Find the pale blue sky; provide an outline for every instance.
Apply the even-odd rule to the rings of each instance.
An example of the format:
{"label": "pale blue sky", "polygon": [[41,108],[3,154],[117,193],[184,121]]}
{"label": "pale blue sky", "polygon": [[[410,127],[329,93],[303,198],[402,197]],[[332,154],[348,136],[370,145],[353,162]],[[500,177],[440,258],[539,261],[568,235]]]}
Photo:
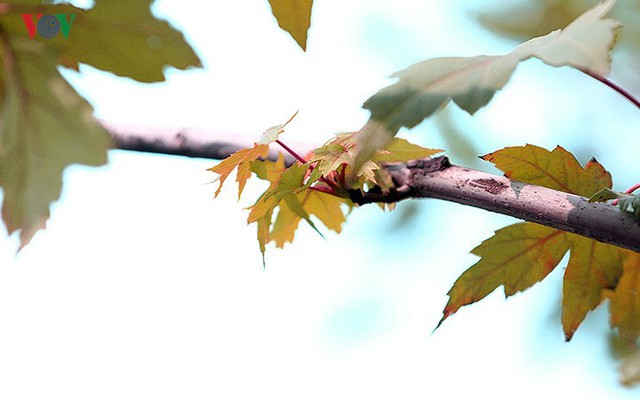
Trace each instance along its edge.
{"label": "pale blue sky", "polygon": [[[622,390],[617,383],[616,364],[607,351],[607,316],[604,307],[589,316],[570,344],[563,341],[558,312],[562,265],[542,284],[505,302],[500,291],[453,317],[432,335],[454,279],[477,260],[467,252],[513,219],[450,203],[425,201],[407,227],[396,226],[406,204],[390,215],[370,206],[354,211],[341,235],[326,234],[326,241],[303,225],[294,244],[283,251],[269,248],[264,272],[253,227],[246,227],[246,210],[263,187],[250,184],[239,205],[232,184],[214,201],[210,161],[112,150],[108,166],[95,169],[72,167],[65,174],[65,188],[46,230],[16,257],[17,239],[2,233],[0,248],[0,396],[4,399],[66,398],[87,399],[333,398],[455,398],[532,399],[570,393],[573,399],[636,398],[639,390]],[[169,71],[167,83],[143,85],[84,67],[81,74],[64,72],[77,89],[90,99],[101,119],[144,125],[208,128],[258,136],[265,128],[286,120],[296,109],[301,111],[282,138],[320,144],[336,132],[356,129],[368,119],[361,102],[385,84],[390,73],[427,57],[504,53],[514,45],[477,30],[462,1],[317,1],[306,55],[276,25],[265,0],[199,2],[164,0],[155,9],[183,30],[206,65],[204,70]],[[618,158],[634,157],[640,142],[630,127],[640,120],[624,103],[611,109],[616,94],[569,69],[554,70],[533,60],[520,67],[505,90],[473,118],[454,109],[450,112],[481,155],[507,145],[537,144],[551,148],[558,143],[578,153],[584,163],[592,155],[611,168],[622,187],[632,183],[633,171],[624,171]],[[447,146],[430,121],[406,135],[425,146]],[[616,146],[607,134],[580,139],[585,129],[614,131],[628,146]],[[611,128],[613,118],[629,122]]]}

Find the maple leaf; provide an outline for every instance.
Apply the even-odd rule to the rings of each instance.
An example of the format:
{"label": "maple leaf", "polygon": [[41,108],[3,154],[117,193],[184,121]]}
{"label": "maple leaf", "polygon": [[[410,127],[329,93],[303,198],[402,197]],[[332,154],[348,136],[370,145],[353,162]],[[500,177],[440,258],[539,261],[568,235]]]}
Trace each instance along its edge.
{"label": "maple leaf", "polygon": [[413,128],[451,100],[471,115],[487,104],[500,89],[507,83],[518,64],[534,56],[551,66],[570,66],[603,76],[609,72],[611,62],[609,53],[615,42],[615,30],[621,26],[617,21],[602,18],[614,6],[615,0],[607,0],[584,13],[565,28],[531,40],[519,46],[510,53],[499,56],[453,57],[432,59],[420,62],[392,75],[399,81],[379,91],[364,103],[364,108],[371,110],[371,119],[357,134],[358,152],[354,158],[354,170],[358,169],[380,148],[384,148],[388,142],[402,127]]}
{"label": "maple leaf", "polygon": [[215,193],[215,197],[218,196],[225,181],[234,169],[238,169],[237,175],[236,179],[239,185],[238,198],[240,198],[246,183],[250,177],[252,172],[250,165],[250,163],[258,158],[267,156],[269,151],[268,145],[264,144],[256,144],[251,148],[247,148],[239,150],[216,165],[208,170],[213,172],[219,174],[219,186]]}
{"label": "maple leaf", "polygon": [[[442,150],[426,148],[420,146],[399,138],[392,138],[385,146],[377,150],[371,159],[366,161],[358,170],[355,181],[350,182],[350,187],[362,187],[366,184],[379,185],[384,191],[392,186],[390,175],[380,167],[382,163],[401,162],[424,158],[442,152]],[[352,132],[340,134],[320,147],[313,151],[310,162],[315,164],[324,177],[329,177],[332,173],[342,167],[346,171],[352,171],[357,144],[354,139],[357,133]]]}
{"label": "maple leaf", "polygon": [[[622,273],[622,260],[626,250],[563,231],[528,222],[511,225],[498,231],[471,252],[481,257],[480,261],[467,270],[454,284],[449,293],[450,298],[445,308],[443,317],[438,325],[462,307],[480,300],[499,286],[503,286],[506,297],[527,289],[543,279],[556,267],[566,252],[570,252],[569,262],[563,278],[562,323],[566,340],[570,340],[587,314],[601,303],[605,291],[615,287]],[[579,195],[590,196],[603,186],[611,187],[611,176],[594,158],[583,168],[571,153],[558,146],[552,151],[530,145],[518,147],[508,147],[481,157],[503,171],[507,177],[527,183],[539,185]]]}
{"label": "maple leaf", "polygon": [[[0,79],[0,181],[4,194],[2,217],[10,233],[20,230],[21,247],[25,246],[39,228],[44,227],[49,215],[49,205],[59,197],[62,185],[62,173],[66,166],[75,163],[96,166],[106,162],[106,151],[109,146],[109,138],[104,128],[93,119],[91,106],[63,79],[56,67],[60,65],[77,69],[79,63],[87,63],[101,69],[146,82],[164,80],[163,68],[167,65],[183,68],[200,65],[200,61],[179,32],[152,16],[149,7],[151,1],[98,1],[93,9],[87,10],[65,4],[41,4],[39,0],[3,3],[3,17],[0,23],[1,63],[4,67]],[[68,28],[61,27],[62,33],[47,40],[31,39],[25,26],[30,14],[32,19],[41,14],[62,14],[70,16]],[[146,62],[138,63],[131,61],[142,57]]]}
{"label": "maple leaf", "polygon": [[44,227],[49,215],[49,205],[59,197],[62,185],[62,172],[69,165],[75,163],[97,166],[105,163],[110,140],[106,131],[92,117],[92,108],[62,77],[56,67],[56,56],[51,50],[41,43],[20,37],[14,38],[0,37],[2,46],[4,73],[2,77],[3,86],[0,113],[0,184],[4,193],[2,216],[9,233],[20,230],[20,248],[24,247],[31,239],[37,230]]}
{"label": "maple leaf", "polygon": [[[265,191],[250,209],[247,223],[258,223],[258,239],[264,263],[266,244],[273,241],[278,248],[282,248],[287,242],[291,242],[299,225],[300,220],[304,219],[315,231],[319,232],[310,217],[312,215],[319,219],[327,228],[340,233],[342,224],[346,219],[341,205],[353,206],[349,199],[335,196],[315,190],[309,186],[305,186],[304,179],[313,180],[311,176],[315,173],[307,174],[310,168],[308,164],[295,164],[288,168],[284,167],[284,158],[281,156],[276,163],[268,160],[251,162],[250,166],[259,178],[270,182],[269,188]],[[316,180],[318,175],[316,171]]]}
{"label": "maple leaf", "polygon": [[284,160],[284,156],[280,153],[277,161],[263,160],[265,161],[251,161],[250,166],[251,170],[256,173],[257,177],[270,183],[269,187],[258,199],[250,209],[249,215],[247,219],[248,224],[256,222],[257,226],[257,236],[264,266],[265,260],[266,244],[271,241],[270,232],[273,214],[278,202],[277,197],[265,198],[265,195],[273,190],[277,186],[281,175],[286,169]]}
{"label": "maple leaf", "polygon": [[277,141],[280,134],[284,132],[284,128],[293,120],[298,113],[297,110],[290,118],[286,123],[273,126],[269,128],[264,132],[256,143],[259,144],[269,144]]}
{"label": "maple leaf", "polygon": [[603,187],[611,188],[612,184],[611,175],[594,159],[590,160],[583,170],[578,161],[572,154],[559,145],[551,152],[541,147],[528,144],[524,146],[507,147],[501,150],[482,156],[481,158],[492,163],[505,174],[508,178],[525,182],[587,197],[591,196]]}
{"label": "maple leaf", "polygon": [[569,247],[571,252],[569,260],[564,276],[563,282],[562,317],[561,317],[566,339],[570,339],[588,313],[599,305],[603,299],[603,290],[615,287],[622,273],[622,257],[626,250],[577,235],[566,233],[570,241]]}
{"label": "maple leaf", "polygon": [[640,335],[640,253],[628,251],[622,264],[623,274],[619,281],[611,298],[610,307],[610,325],[617,328],[621,338],[634,344]]}
{"label": "maple leaf", "polygon": [[529,288],[547,276],[561,260],[567,251],[567,239],[561,231],[536,224],[524,222],[508,226],[495,232],[494,236],[488,239],[470,252],[482,258],[458,278],[448,294],[450,299],[445,308],[441,323],[463,306],[479,301],[500,286],[504,286],[504,292],[507,297]]}
{"label": "maple leaf", "polygon": [[[297,200],[308,215],[314,215],[328,228],[340,234],[342,224],[346,219],[341,207],[346,201],[342,198],[313,190],[306,190],[295,195]],[[285,203],[280,205],[278,214],[273,225],[271,236],[277,247],[282,248],[285,243],[293,241],[295,231],[302,217]]]}
{"label": "maple leaf", "polygon": [[277,20],[280,27],[291,35],[291,36],[305,52],[306,50],[308,30],[311,22],[311,15],[313,0],[269,0],[273,14]]}
{"label": "maple leaf", "polygon": [[[298,113],[297,111],[286,123],[274,126],[266,130],[252,148],[246,148],[238,151],[225,159],[215,166],[207,169],[220,175],[218,178],[220,182],[219,186],[215,193],[216,198],[221,190],[223,184],[233,170],[237,168],[237,177],[236,179],[239,184],[238,198],[239,200],[247,181],[251,177],[252,171],[251,162],[259,158],[264,158],[268,155],[269,149],[268,145],[278,140],[278,135],[284,131],[283,128],[293,120]],[[266,174],[258,164],[255,164],[261,174]],[[260,179],[270,180],[264,177]],[[293,173],[290,170],[289,174]]]}
{"label": "maple leaf", "polygon": [[[65,38],[60,34],[46,41],[46,45],[54,50],[60,64],[78,71],[79,63],[91,65],[96,68],[143,82],[156,82],[165,80],[165,66],[172,66],[181,70],[191,67],[201,67],[201,61],[186,41],[182,33],[172,27],[169,23],[154,16],[150,8],[152,0],[110,0],[108,1],[96,1],[94,7],[87,10],[64,4],[46,5],[34,4],[28,7],[20,5],[10,7],[8,13],[3,16],[2,25],[12,37],[29,38],[21,14],[76,14],[69,31],[69,37]],[[144,60],[144,62],[136,62],[132,60]]]}
{"label": "maple leaf", "polygon": [[332,141],[314,150],[310,162],[317,163],[316,167],[325,177],[343,165],[350,165],[353,163],[347,147],[340,143],[335,141]]}

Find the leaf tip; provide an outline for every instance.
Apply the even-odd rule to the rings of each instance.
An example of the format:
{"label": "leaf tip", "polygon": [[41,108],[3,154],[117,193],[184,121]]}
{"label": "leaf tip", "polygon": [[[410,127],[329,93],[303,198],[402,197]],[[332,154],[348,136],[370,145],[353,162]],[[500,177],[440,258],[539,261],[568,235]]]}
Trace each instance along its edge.
{"label": "leaf tip", "polygon": [[570,342],[575,332],[575,329],[568,332],[565,332],[565,342]]}

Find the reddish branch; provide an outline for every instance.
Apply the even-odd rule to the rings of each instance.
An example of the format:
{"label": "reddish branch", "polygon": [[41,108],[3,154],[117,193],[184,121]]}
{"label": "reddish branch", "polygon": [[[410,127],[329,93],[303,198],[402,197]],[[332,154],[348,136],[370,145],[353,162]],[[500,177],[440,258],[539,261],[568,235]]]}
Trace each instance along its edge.
{"label": "reddish branch", "polygon": [[[374,189],[366,193],[351,190],[351,199],[359,205],[376,202],[396,202],[408,198],[436,198],[480,208],[574,233],[600,241],[640,252],[640,222],[635,220],[631,214],[620,211],[618,207],[602,203],[588,203],[585,198],[547,188],[510,180],[505,177],[451,165],[446,157],[420,160],[406,164],[394,164],[386,166],[393,178],[395,187],[386,194]],[[105,124],[112,134],[115,147],[119,149],[217,159],[225,158],[240,148],[250,146],[251,142],[241,136],[194,130],[167,130],[127,127]],[[270,157],[276,158],[275,151]]]}

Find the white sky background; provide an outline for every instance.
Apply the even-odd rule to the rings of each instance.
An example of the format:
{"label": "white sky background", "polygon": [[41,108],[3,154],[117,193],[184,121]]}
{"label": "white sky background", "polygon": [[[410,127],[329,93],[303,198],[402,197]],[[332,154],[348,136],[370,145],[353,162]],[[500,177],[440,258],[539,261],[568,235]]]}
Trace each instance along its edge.
{"label": "white sky background", "polygon": [[[505,302],[500,290],[449,319],[432,335],[454,279],[477,260],[467,252],[513,219],[454,204],[427,201],[409,225],[397,228],[400,212],[387,214],[372,206],[354,211],[341,235],[327,234],[325,240],[303,225],[294,244],[283,250],[268,249],[266,272],[262,268],[254,227],[246,227],[246,207],[263,188],[251,183],[239,205],[231,180],[220,198],[213,201],[212,175],[205,171],[213,161],[113,151],[108,166],[96,169],[73,167],[66,172],[63,197],[54,207],[48,229],[16,256],[17,237],[0,239],[0,399],[127,399],[350,398],[538,398],[568,392],[573,399],[636,398],[639,390],[620,389],[606,342],[606,311],[603,307],[589,316],[570,344],[563,343],[558,311],[562,265],[542,284]],[[183,29],[204,62],[205,70],[168,71],[169,82],[145,86],[84,67],[83,74],[65,73],[79,91],[90,99],[101,119],[147,125],[208,128],[255,135],[301,110],[283,138],[321,144],[335,132],[356,129],[366,121],[367,113],[359,107],[366,98],[387,83],[386,75],[427,57],[507,52],[514,44],[494,41],[461,13],[462,1],[317,1],[306,55],[275,23],[266,0],[196,2],[160,1],[155,10]],[[473,118],[453,109],[456,122],[467,131],[485,132],[472,136],[480,155],[504,146],[534,143],[551,148],[558,143],[580,154],[584,163],[592,154],[612,170],[622,190],[639,171],[623,171],[619,159],[632,158],[640,143],[627,125],[616,126],[615,133],[624,147],[606,135],[580,139],[585,126],[610,129],[611,113],[631,125],[640,119],[625,102],[608,112],[606,107],[618,99],[607,89],[569,69],[553,70],[533,61],[520,67],[505,90]],[[429,122],[411,132],[410,139],[434,148],[445,144]],[[605,114],[601,119],[588,116],[591,108]]]}

